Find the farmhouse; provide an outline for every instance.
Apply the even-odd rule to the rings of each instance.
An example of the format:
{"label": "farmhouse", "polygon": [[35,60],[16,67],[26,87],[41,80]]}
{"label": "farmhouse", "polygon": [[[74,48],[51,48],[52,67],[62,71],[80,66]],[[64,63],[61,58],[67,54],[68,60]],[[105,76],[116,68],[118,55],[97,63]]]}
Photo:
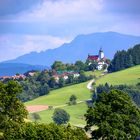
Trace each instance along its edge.
{"label": "farmhouse", "polygon": [[52,76],[55,78],[56,82],[58,82],[60,78],[64,78],[62,79],[67,80],[69,75],[73,75],[74,78],[76,78],[80,76],[80,74],[76,72],[64,72],[60,74],[56,74]]}
{"label": "farmhouse", "polygon": [[108,66],[107,62],[106,64],[106,59],[103,51],[102,48],[99,50],[99,54],[97,55],[88,55],[87,61],[88,60],[90,66],[93,62],[97,62],[97,66],[96,69],[98,70],[102,70],[104,65]]}

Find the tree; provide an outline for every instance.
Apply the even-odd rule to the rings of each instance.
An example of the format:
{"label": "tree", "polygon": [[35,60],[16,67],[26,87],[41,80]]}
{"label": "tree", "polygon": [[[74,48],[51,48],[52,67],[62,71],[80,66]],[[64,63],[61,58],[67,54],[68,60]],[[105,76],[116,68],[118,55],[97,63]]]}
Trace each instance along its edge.
{"label": "tree", "polygon": [[51,77],[48,83],[49,87],[51,88],[55,88],[56,84],[56,81],[54,77]]}
{"label": "tree", "polygon": [[55,61],[51,67],[53,67],[51,68],[57,71],[61,71],[66,70],[66,65],[64,64],[60,61]]}
{"label": "tree", "polygon": [[90,107],[85,115],[87,123],[86,128],[87,129],[94,125],[98,126],[98,129],[92,131],[92,135],[93,139],[103,139],[101,140],[107,139],[111,139],[115,140],[122,139],[135,139],[140,133],[140,127],[139,129],[140,123],[140,112],[139,108],[137,108],[131,100],[129,96],[125,93],[121,91],[117,90],[113,90],[108,93],[109,94],[105,93],[99,94],[95,104],[94,108]]}
{"label": "tree", "polygon": [[6,131],[7,127],[10,127],[10,124],[16,123],[14,124],[20,124],[24,123],[24,118],[27,118],[27,114],[28,114],[26,110],[24,105],[23,104],[17,97],[18,94],[22,92],[21,87],[17,82],[13,81],[10,81],[6,84],[4,84],[0,82],[0,129],[3,129],[1,130]]}
{"label": "tree", "polygon": [[65,81],[64,78],[60,77],[58,83],[58,84],[60,88],[64,86],[65,85]]}
{"label": "tree", "polygon": [[85,63],[84,63],[81,61],[76,61],[75,64],[75,66],[78,71],[85,70]]}
{"label": "tree", "polygon": [[41,120],[41,118],[39,114],[37,113],[32,113],[32,118],[35,122]]}
{"label": "tree", "polygon": [[75,105],[76,103],[77,97],[75,95],[71,95],[70,99],[69,100],[69,105]]}
{"label": "tree", "polygon": [[65,124],[69,121],[70,117],[70,116],[65,110],[57,108],[57,109],[54,110],[53,117],[52,116],[54,123],[55,121],[55,123],[60,125],[61,124]]}
{"label": "tree", "polygon": [[82,71],[84,70],[80,71],[80,76],[78,78],[79,82],[84,82],[88,79],[87,78],[84,71]]}
{"label": "tree", "polygon": [[4,140],[88,140],[87,136],[86,135],[83,130],[82,130],[78,128],[71,127],[70,125],[57,125],[52,123],[50,124],[31,123],[30,123],[24,123],[21,128],[17,127],[16,125],[12,125],[10,129],[7,130],[5,136],[4,135]]}

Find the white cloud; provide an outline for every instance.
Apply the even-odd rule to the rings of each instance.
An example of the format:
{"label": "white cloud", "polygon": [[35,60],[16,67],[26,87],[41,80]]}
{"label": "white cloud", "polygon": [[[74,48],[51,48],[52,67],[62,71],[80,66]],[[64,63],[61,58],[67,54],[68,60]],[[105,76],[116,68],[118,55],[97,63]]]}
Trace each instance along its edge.
{"label": "white cloud", "polygon": [[27,11],[18,14],[16,18],[17,21],[23,21],[27,22],[32,21],[49,21],[47,22],[55,21],[59,21],[63,22],[67,20],[74,20],[78,18],[79,19],[87,18],[88,15],[88,17],[91,16],[96,15],[97,12],[101,11],[102,7],[102,0],[66,0],[54,1],[44,0],[44,2],[40,4],[36,7]]}
{"label": "white cloud", "polygon": [[46,49],[51,49],[56,48],[65,43],[70,41],[69,39],[56,37],[51,36],[47,35],[40,35],[42,36],[36,35],[1,35],[0,38],[0,60],[2,61],[4,60],[13,59],[21,55],[34,51],[38,52],[48,50]]}

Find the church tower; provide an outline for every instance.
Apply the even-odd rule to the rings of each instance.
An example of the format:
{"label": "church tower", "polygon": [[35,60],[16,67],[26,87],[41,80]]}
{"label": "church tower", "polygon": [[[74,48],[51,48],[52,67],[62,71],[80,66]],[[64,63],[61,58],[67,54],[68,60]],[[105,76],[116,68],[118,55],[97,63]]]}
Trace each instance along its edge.
{"label": "church tower", "polygon": [[103,59],[104,57],[104,53],[102,49],[103,48],[100,48],[99,53],[99,60]]}

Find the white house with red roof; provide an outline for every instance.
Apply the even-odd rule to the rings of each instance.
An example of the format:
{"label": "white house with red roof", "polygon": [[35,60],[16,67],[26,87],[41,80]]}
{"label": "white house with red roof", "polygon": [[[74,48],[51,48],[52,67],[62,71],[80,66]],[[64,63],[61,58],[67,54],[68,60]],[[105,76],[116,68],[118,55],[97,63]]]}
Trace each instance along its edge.
{"label": "white house with red roof", "polygon": [[89,65],[93,63],[91,62],[97,62],[98,63],[97,68],[98,70],[102,70],[103,69],[103,65],[106,64],[108,67],[108,64],[106,63],[106,59],[103,51],[102,48],[99,50],[99,54],[97,55],[88,55],[87,61],[88,60],[89,61]]}

